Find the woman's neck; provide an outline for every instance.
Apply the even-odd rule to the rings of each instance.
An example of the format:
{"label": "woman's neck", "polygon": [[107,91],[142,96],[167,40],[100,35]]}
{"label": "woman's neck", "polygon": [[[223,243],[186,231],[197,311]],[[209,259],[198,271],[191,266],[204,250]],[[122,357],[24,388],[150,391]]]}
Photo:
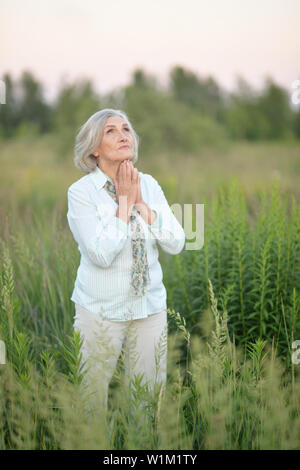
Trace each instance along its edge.
{"label": "woman's neck", "polygon": [[103,168],[103,161],[101,165],[100,164],[98,161],[97,164],[98,168],[110,178],[114,181],[116,178],[117,173],[121,162],[116,162],[116,163],[111,165],[108,167],[105,166],[105,164]]}

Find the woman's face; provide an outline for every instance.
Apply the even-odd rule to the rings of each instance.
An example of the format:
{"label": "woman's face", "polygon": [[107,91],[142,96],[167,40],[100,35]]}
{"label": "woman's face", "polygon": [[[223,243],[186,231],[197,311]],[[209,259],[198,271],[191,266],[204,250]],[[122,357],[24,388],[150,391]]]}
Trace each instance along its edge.
{"label": "woman's face", "polygon": [[107,119],[104,127],[103,134],[99,147],[94,153],[95,156],[105,160],[122,161],[126,159],[133,159],[134,143],[133,136],[127,123],[124,119],[118,116],[112,116]]}

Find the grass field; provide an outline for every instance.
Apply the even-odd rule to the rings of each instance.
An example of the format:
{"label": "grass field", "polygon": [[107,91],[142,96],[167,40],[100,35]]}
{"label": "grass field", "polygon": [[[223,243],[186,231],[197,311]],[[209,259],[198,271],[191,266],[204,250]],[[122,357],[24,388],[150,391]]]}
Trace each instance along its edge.
{"label": "grass field", "polygon": [[72,329],[74,307],[70,299],[79,262],[79,254],[66,220],[68,186],[83,175],[73,166],[72,153],[61,158],[58,144],[52,137],[46,136],[38,140],[21,138],[10,142],[0,142],[1,173],[0,178],[1,255],[0,282],[1,301],[0,320],[0,338],[6,345],[6,364],[0,365],[0,449],[298,449],[300,445],[300,365],[292,362],[292,343],[300,337],[300,144],[267,143],[251,144],[240,141],[225,148],[205,149],[198,155],[156,155],[143,160],[142,154],[136,166],[142,172],[152,174],[160,183],[170,204],[205,203],[205,223],[204,246],[200,251],[184,251],[175,256],[160,254],[168,296],[168,380],[165,395],[158,389],[154,399],[136,382],[137,400],[147,398],[149,406],[142,414],[124,389],[122,356],[110,387],[108,419],[101,416],[85,417],[82,399],[82,372],[80,368],[80,339]]}

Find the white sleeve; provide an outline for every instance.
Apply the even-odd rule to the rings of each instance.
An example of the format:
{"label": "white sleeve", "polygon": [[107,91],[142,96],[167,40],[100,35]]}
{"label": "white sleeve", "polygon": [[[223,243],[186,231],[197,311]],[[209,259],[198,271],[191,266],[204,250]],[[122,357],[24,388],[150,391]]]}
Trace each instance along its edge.
{"label": "white sleeve", "polygon": [[123,248],[129,232],[129,226],[127,223],[110,212],[101,211],[101,207],[94,204],[90,201],[87,193],[81,188],[69,188],[68,193],[68,210],[67,217],[70,229],[74,237],[79,246],[81,252],[84,252],[91,260],[95,264],[104,268],[109,267],[116,256]]}
{"label": "white sleeve", "polygon": [[148,224],[148,228],[154,236],[161,247],[164,251],[170,254],[177,254],[181,252],[185,243],[185,232],[173,213],[167,201],[162,189],[155,179],[150,175],[153,188],[153,203],[149,204],[150,209],[156,212],[157,216],[153,224]]}

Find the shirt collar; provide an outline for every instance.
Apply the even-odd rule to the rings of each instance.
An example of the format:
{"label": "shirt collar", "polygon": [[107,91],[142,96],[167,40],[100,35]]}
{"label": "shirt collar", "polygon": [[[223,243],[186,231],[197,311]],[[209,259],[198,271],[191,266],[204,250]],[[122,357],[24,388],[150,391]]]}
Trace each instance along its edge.
{"label": "shirt collar", "polygon": [[91,177],[96,189],[101,189],[104,185],[107,180],[108,180],[113,183],[113,180],[97,166],[96,166],[94,170],[90,173],[90,177]]}

